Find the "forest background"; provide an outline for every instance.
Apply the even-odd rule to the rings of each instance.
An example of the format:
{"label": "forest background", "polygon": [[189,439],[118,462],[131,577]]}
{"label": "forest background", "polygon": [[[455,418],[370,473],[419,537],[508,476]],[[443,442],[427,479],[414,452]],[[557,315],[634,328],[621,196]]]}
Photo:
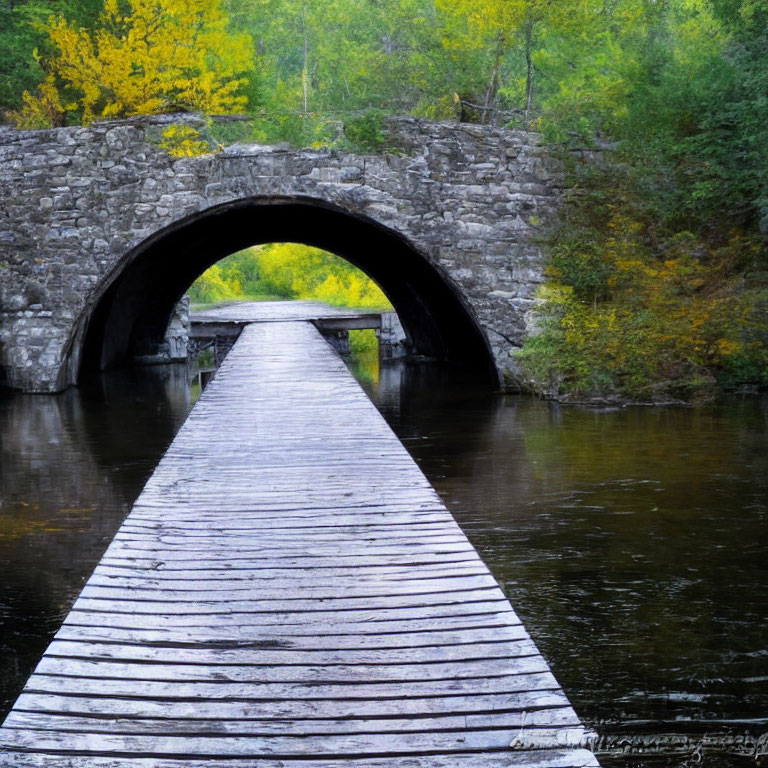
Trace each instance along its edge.
{"label": "forest background", "polygon": [[[231,141],[288,142],[295,146],[337,147],[372,152],[388,151],[384,119],[389,114],[489,123],[539,132],[566,164],[567,192],[561,220],[546,238],[547,280],[541,291],[538,328],[519,355],[519,384],[549,396],[697,401],[725,389],[752,390],[768,386],[768,0],[0,0],[0,109],[6,122],[29,128],[82,123],[95,119],[180,110],[248,114],[249,120],[213,123],[206,137],[177,127],[165,137],[173,154],[196,153]],[[370,282],[328,254],[289,244],[253,249],[221,262],[194,287],[197,301],[259,296],[306,297],[378,307],[386,300]],[[568,149],[597,143],[612,147],[608,163],[577,163]]]}

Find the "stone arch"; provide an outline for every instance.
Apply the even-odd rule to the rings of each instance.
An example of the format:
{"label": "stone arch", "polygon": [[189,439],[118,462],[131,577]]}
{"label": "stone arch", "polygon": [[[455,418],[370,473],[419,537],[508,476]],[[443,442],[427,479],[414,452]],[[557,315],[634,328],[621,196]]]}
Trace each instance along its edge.
{"label": "stone arch", "polygon": [[469,369],[494,389],[500,385],[500,376],[488,341],[465,297],[447,273],[400,234],[371,219],[322,200],[306,197],[253,197],[223,203],[177,221],[143,241],[118,262],[83,315],[69,342],[67,369],[74,380],[84,372],[104,369],[141,354],[150,354],[163,339],[173,308],[192,282],[210,266],[230,254],[247,247],[268,242],[297,242],[327,250],[348,260],[375,280],[393,303],[415,353]]}

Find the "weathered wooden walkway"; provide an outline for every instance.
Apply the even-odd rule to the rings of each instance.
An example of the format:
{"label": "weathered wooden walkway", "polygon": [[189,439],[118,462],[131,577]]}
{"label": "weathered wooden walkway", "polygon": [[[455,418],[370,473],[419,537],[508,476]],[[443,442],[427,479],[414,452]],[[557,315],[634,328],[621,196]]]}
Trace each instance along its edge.
{"label": "weathered wooden walkway", "polygon": [[[240,334],[244,326],[253,323],[304,321],[312,323],[334,347],[336,351],[349,353],[349,331],[371,329],[381,332],[384,317],[393,316],[392,312],[331,306],[321,302],[302,300],[280,300],[276,301],[242,301],[190,313],[189,341],[193,344],[202,344],[206,348],[213,347],[215,364],[219,365]],[[380,344],[390,348],[387,357],[391,356],[392,342],[399,342],[399,338],[392,338],[392,323],[389,322],[390,333],[380,336]],[[193,346],[192,350],[201,348]]]}
{"label": "weathered wooden walkway", "polygon": [[0,766],[59,768],[287,768],[486,768],[498,766],[569,768],[598,765],[590,752],[579,748],[584,732],[565,696],[493,578],[421,472],[317,330],[305,321],[248,325],[157,468],[0,730]]}
{"label": "weathered wooden walkway", "polygon": [[229,323],[240,325],[255,323],[303,321],[332,324],[336,320],[348,330],[379,327],[382,311],[332,306],[321,302],[304,300],[294,301],[279,300],[275,301],[240,301],[191,313],[192,324]]}

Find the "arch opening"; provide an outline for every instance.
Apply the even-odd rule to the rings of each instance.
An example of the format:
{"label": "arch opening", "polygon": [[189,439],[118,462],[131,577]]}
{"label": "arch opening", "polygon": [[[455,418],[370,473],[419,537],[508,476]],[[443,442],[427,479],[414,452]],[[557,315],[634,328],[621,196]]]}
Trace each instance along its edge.
{"label": "arch opening", "polygon": [[491,388],[499,388],[499,375],[487,340],[467,302],[453,282],[401,235],[364,216],[354,214],[332,204],[308,198],[248,198],[216,206],[177,222],[147,239],[123,259],[82,325],[81,340],[72,344],[73,364],[79,382],[84,375],[152,354],[162,344],[173,310],[190,285],[209,267],[229,255],[255,245],[278,242],[294,242],[318,248],[340,256],[367,274],[383,290],[397,313],[414,353],[472,371]]}

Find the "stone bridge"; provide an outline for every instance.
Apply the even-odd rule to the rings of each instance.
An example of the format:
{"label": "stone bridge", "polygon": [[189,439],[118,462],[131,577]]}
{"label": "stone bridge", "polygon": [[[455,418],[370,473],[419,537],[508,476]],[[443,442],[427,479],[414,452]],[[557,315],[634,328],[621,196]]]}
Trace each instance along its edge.
{"label": "stone bridge", "polygon": [[204,156],[174,159],[158,145],[163,128],[181,118],[164,116],[41,131],[0,130],[0,384],[32,392],[55,392],[77,383],[82,374],[126,361],[162,357],[166,331],[176,303],[199,274],[227,254],[259,243],[292,241],[320,247],[348,259],[376,280],[395,306],[414,353],[475,368],[493,386],[514,375],[514,351],[522,344],[542,270],[536,234],[552,220],[562,189],[561,172],[534,135],[477,125],[436,123],[402,117],[387,122],[393,151],[378,156],[238,144]]}

